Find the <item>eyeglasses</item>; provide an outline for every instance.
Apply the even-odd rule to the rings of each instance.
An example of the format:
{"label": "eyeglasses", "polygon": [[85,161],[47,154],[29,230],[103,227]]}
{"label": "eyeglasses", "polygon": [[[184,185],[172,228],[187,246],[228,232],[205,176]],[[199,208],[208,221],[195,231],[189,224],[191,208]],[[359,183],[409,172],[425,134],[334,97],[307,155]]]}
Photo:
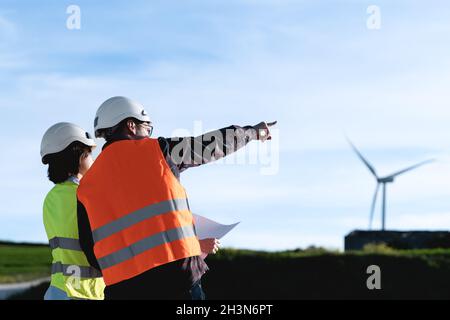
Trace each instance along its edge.
{"label": "eyeglasses", "polygon": [[145,122],[138,124],[143,127],[147,130],[149,130],[149,136],[151,136],[153,132],[153,125],[152,127],[151,123]]}

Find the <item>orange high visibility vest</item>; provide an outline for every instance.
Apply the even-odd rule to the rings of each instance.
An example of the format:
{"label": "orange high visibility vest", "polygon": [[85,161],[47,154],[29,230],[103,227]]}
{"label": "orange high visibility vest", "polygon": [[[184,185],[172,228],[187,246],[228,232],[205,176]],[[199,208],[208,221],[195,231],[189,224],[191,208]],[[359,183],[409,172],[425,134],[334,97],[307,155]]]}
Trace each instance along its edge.
{"label": "orange high visibility vest", "polygon": [[78,199],[86,208],[94,239],[94,252],[102,272],[106,285],[111,285],[136,276],[148,270],[180,259],[200,255],[201,251],[187,197],[185,190],[173,174],[166,161],[157,139],[146,138],[141,140],[127,140],[115,142],[103,150],[93,165],[81,181],[78,190]]}

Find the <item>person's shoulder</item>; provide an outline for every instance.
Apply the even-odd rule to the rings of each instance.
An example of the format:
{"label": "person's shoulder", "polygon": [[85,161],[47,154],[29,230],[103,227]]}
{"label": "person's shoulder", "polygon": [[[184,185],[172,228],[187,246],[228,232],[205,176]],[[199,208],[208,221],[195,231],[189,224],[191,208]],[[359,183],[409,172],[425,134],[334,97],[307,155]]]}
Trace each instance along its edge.
{"label": "person's shoulder", "polygon": [[169,143],[167,138],[163,137],[159,137],[156,139],[161,146],[168,146]]}
{"label": "person's shoulder", "polygon": [[64,182],[63,183],[59,183],[54,185],[50,191],[49,191],[44,199],[44,204],[58,199],[62,196],[65,195],[69,195],[76,194],[77,189],[78,187],[79,186],[74,183]]}
{"label": "person's shoulder", "polygon": [[158,137],[157,141],[158,139],[159,146],[161,150],[164,155],[167,155],[169,151],[169,142],[167,138],[162,137]]}
{"label": "person's shoulder", "polygon": [[137,145],[150,145],[154,146],[159,145],[159,146],[164,145],[168,144],[167,143],[166,139],[162,137],[157,138],[153,138],[147,137],[149,138],[146,138],[138,140],[131,140]]}
{"label": "person's shoulder", "polygon": [[56,194],[58,187],[58,186],[56,183],[49,191],[46,195],[44,199],[44,205],[46,204],[54,198]]}

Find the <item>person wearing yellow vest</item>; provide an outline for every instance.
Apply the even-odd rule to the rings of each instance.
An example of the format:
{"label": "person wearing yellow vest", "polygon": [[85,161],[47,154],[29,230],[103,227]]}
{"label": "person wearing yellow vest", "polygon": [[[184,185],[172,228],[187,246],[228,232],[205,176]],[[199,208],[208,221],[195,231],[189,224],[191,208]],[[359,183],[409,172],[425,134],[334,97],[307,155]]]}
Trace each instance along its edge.
{"label": "person wearing yellow vest", "polygon": [[43,219],[53,258],[51,273],[51,283],[44,297],[45,300],[67,300],[78,299],[103,300],[105,285],[100,271],[89,264],[80,246],[78,234],[77,209],[77,199],[76,194],[80,180],[92,164],[91,150],[96,146],[95,142],[85,130],[71,123],[57,123],[48,129],[42,138],[41,149],[41,158],[43,163],[48,165],[48,177],[55,185],[46,196],[43,207]]}
{"label": "person wearing yellow vest", "polygon": [[[98,158],[81,182],[78,191],[78,220],[81,246],[91,264],[101,269],[106,284],[105,299],[206,299],[199,280],[208,269],[200,254],[210,249],[214,253],[217,249],[217,242],[214,238],[206,244],[199,241],[186,192],[179,180],[179,172],[216,160],[238,150],[250,141],[271,139],[269,127],[275,123],[244,127],[232,126],[195,138],[150,138],[153,128],[149,117],[141,104],[125,97],[114,97],[104,102],[98,109],[94,123],[96,137],[103,137],[107,142]],[[229,134],[233,136],[230,140],[220,139]]]}

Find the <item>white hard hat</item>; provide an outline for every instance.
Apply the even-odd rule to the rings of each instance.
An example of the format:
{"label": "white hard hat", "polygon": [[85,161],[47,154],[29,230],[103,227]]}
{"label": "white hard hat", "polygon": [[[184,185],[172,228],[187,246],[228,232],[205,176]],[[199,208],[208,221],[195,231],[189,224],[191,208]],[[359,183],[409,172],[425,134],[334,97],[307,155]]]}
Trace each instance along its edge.
{"label": "white hard hat", "polygon": [[68,147],[72,142],[78,141],[90,147],[95,147],[96,145],[95,141],[91,137],[88,132],[87,132],[78,126],[72,123],[62,122],[54,125],[47,130],[42,139],[40,152],[42,161],[45,165],[44,157],[47,155],[57,153],[62,151]]}
{"label": "white hard hat", "polygon": [[101,137],[99,130],[103,129],[112,128],[118,124],[122,121],[128,118],[134,118],[140,121],[146,122],[150,122],[150,119],[145,110],[143,105],[138,102],[132,100],[128,98],[118,96],[120,97],[113,97],[107,100],[101,105],[97,111],[96,116],[94,123],[95,135],[97,137]]}

